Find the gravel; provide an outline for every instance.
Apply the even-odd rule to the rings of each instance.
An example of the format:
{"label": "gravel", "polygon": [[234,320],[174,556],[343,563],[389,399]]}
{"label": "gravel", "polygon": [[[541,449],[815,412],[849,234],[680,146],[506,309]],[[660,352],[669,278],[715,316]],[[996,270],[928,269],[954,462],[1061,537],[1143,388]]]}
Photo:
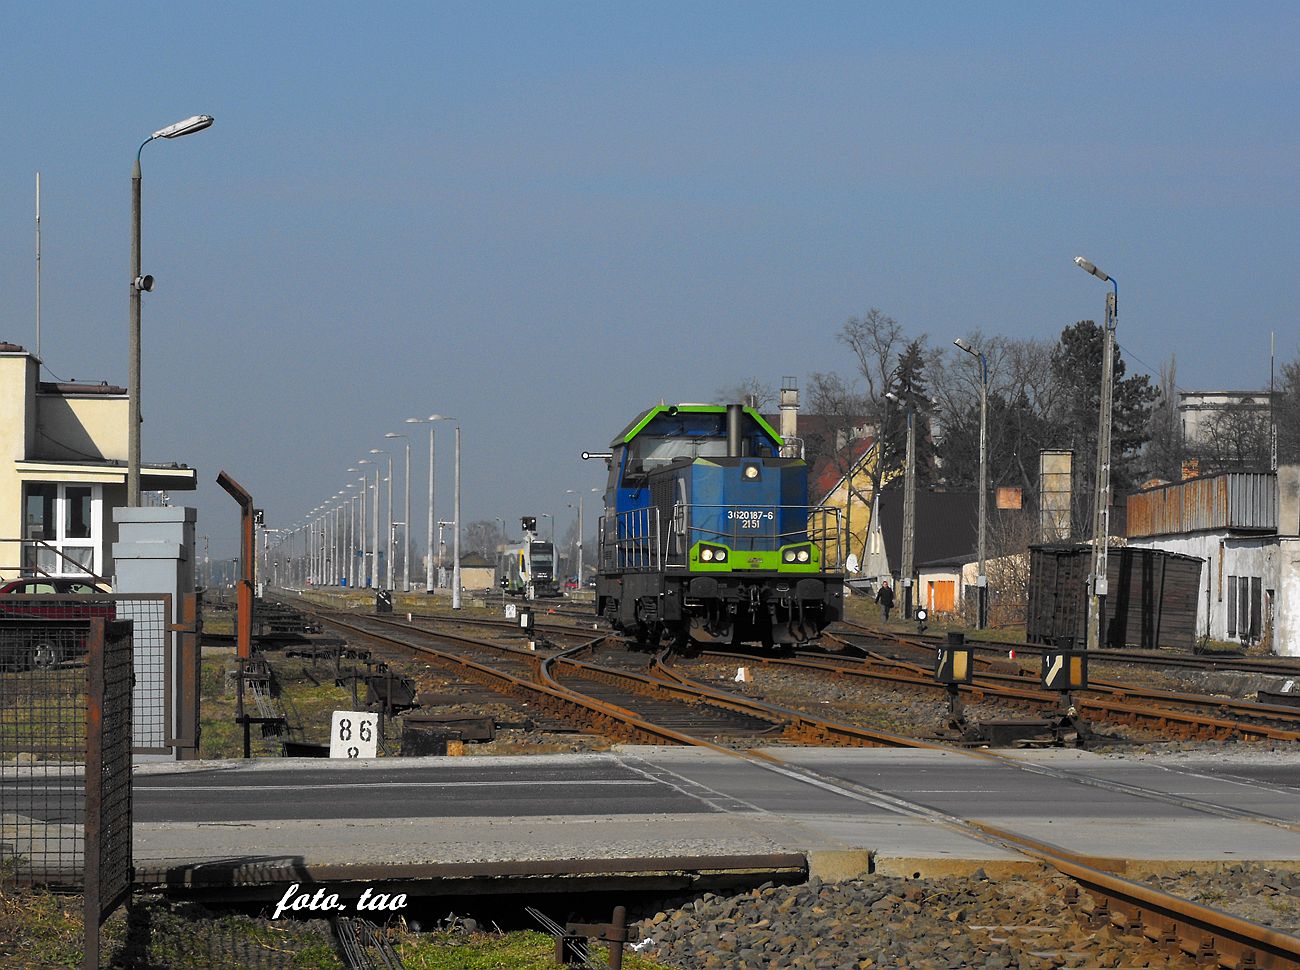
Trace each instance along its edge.
{"label": "gravel", "polygon": [[1170,874],[1148,876],[1145,881],[1158,889],[1275,929],[1293,935],[1300,935],[1300,870],[1280,868],[1257,863],[1248,863],[1221,867],[1211,870],[1185,870]]}
{"label": "gravel", "polygon": [[1039,877],[990,881],[977,871],[972,877],[916,880],[879,876],[828,885],[814,879],[802,886],[778,887],[768,885],[739,896],[704,895],[646,917],[632,927],[630,935],[640,951],[681,970],[741,970],[778,967],[838,970],[849,968],[884,968],[944,970],[973,967],[1036,970],[1061,967],[1195,967],[1184,954],[1162,950],[1139,935],[1125,935],[1108,923],[1095,927],[1088,922],[1095,905],[1087,894],[1074,894],[1070,879],[1045,872]]}

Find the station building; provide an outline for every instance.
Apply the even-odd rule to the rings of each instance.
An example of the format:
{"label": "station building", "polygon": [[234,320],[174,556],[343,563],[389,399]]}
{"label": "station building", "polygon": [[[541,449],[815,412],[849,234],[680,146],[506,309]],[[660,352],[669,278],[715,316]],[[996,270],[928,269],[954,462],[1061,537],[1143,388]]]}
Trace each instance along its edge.
{"label": "station building", "polygon": [[[112,509],[126,504],[128,440],[128,390],[105,383],[53,383],[40,380],[40,360],[20,346],[0,341],[0,580],[40,572],[55,576],[93,576],[111,583],[116,570],[111,550],[118,537]],[[197,471],[179,464],[152,464],[141,466],[141,492],[195,490]]]}
{"label": "station building", "polygon": [[1127,533],[1129,546],[1157,548],[1203,559],[1199,586],[1197,634],[1215,640],[1267,643],[1279,655],[1300,656],[1300,466],[1282,466],[1275,472],[1229,472],[1156,485],[1127,497]]}

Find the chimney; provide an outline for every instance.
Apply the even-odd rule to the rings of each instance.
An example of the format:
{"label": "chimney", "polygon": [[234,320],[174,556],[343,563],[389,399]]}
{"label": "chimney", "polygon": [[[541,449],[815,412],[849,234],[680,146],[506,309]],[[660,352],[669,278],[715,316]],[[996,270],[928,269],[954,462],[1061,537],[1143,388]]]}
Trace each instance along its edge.
{"label": "chimney", "polygon": [[799,404],[799,395],[796,378],[791,376],[782,377],[780,396],[780,423],[779,432],[785,444],[781,452],[781,457],[802,457],[802,445],[797,436],[797,423]]}

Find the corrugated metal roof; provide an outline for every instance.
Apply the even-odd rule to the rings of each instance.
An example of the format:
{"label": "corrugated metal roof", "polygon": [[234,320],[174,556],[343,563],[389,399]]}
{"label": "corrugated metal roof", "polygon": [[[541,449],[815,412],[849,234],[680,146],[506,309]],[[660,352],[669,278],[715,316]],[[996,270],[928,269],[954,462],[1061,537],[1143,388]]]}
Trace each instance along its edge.
{"label": "corrugated metal roof", "polygon": [[1127,535],[1132,538],[1226,529],[1256,532],[1276,532],[1278,516],[1278,492],[1276,475],[1272,473],[1230,472],[1161,486],[1130,495],[1127,500]]}

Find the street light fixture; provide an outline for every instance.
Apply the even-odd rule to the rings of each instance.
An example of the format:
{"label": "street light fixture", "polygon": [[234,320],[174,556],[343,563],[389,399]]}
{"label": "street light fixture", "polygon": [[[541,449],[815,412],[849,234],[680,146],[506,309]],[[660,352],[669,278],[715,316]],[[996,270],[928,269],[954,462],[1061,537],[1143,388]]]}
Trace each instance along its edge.
{"label": "street light fixture", "polygon": [[380,580],[379,575],[379,510],[380,500],[379,496],[380,476],[379,462],[368,459],[360,459],[357,464],[362,465],[373,464],[375,468],[373,490],[371,528],[371,564],[369,577],[368,588],[378,588]]}
{"label": "street light fixture", "polygon": [[[578,498],[578,524],[577,547],[577,569],[576,578],[580,591],[583,587],[583,573],[584,569],[583,554],[583,537],[584,533],[583,514],[583,503],[586,492],[579,489],[566,489],[564,494],[576,494]],[[596,493],[601,490],[597,488],[589,488],[589,492]]]}
{"label": "street light fixture", "polygon": [[369,453],[373,455],[383,455],[387,457],[388,470],[387,475],[388,492],[387,499],[387,530],[385,539],[386,571],[385,588],[391,591],[393,587],[393,511],[392,507],[393,479],[393,462],[391,453],[381,449],[371,448]]}
{"label": "street light fixture", "polygon": [[916,459],[915,436],[915,396],[910,387],[903,387],[903,395],[887,390],[884,397],[905,409],[906,421],[906,448],[904,482],[903,534],[900,570],[900,582],[903,588],[903,617],[909,620],[912,616],[915,537],[915,515]]}
{"label": "street light fixture", "polygon": [[1090,586],[1087,643],[1089,650],[1102,647],[1102,617],[1104,600],[1108,593],[1107,571],[1110,499],[1111,432],[1115,330],[1117,325],[1117,282],[1084,257],[1078,256],[1073,260],[1080,268],[1102,281],[1112,285],[1112,292],[1107,294],[1103,347],[1102,369],[1093,530],[1092,572]]}
{"label": "street light fixture", "polygon": [[405,439],[404,449],[405,457],[404,506],[404,518],[402,523],[403,541],[402,557],[403,561],[403,592],[410,593],[410,565],[409,561],[410,543],[410,447],[409,435],[389,432],[385,434],[385,438],[392,439],[400,438]]}
{"label": "street light fixture", "polygon": [[156,139],[172,139],[201,131],[212,125],[214,119],[207,115],[196,115],[158,130],[140,144],[132,171],[132,219],[128,402],[128,436],[127,507],[138,507],[141,503],[140,385],[141,377],[141,293],[152,289],[154,277],[141,274],[141,153],[145,145]]}
{"label": "street light fixture", "polygon": [[988,479],[987,464],[987,410],[988,388],[988,363],[987,356],[961,337],[954,339],[954,343],[959,349],[978,359],[980,366],[980,388],[979,489],[978,532],[977,618],[976,627],[981,630],[987,628],[988,604],[988,588],[986,566],[986,528]]}
{"label": "street light fixture", "polygon": [[427,508],[426,576],[426,593],[431,594],[435,588],[434,573],[434,536],[435,514],[434,493],[435,471],[435,430],[432,423],[443,420],[455,420],[440,414],[433,414],[426,418],[405,418],[405,424],[429,424],[429,462]]}

